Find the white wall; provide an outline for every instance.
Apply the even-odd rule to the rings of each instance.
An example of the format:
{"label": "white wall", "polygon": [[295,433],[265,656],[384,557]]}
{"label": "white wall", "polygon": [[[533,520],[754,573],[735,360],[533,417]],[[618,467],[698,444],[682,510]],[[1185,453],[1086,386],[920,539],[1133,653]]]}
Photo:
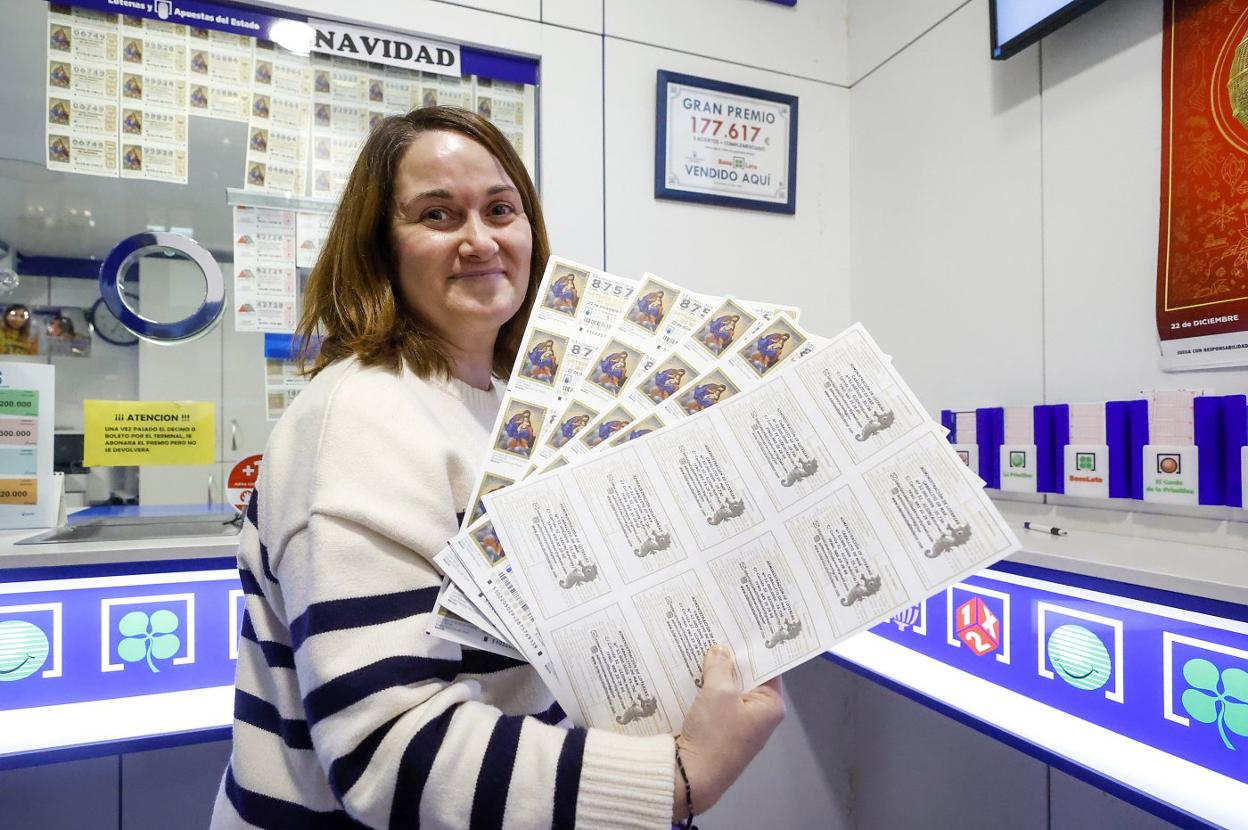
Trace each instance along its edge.
{"label": "white wall", "polygon": [[[1111,0],[1005,62],[990,61],[987,0],[850,0],[850,93],[852,310],[872,331],[930,409],[1107,399],[1134,395],[1140,388],[1213,387],[1226,393],[1248,389],[1248,371],[1162,373],[1153,314],[1158,230],[1162,0]],[[898,697],[865,684],[854,688],[853,710],[860,725],[853,768],[858,827],[1162,827],[1165,823]],[[1084,521],[1155,534],[1222,533],[1225,547],[1233,548],[1226,522],[1087,510]],[[968,785],[967,767],[992,775],[988,787]],[[961,762],[942,766],[928,758],[932,749]],[[912,799],[888,798],[903,786]]]}
{"label": "white wall", "polygon": [[[843,88],[698,57],[661,48],[607,38],[605,60],[606,136],[606,258],[609,271],[635,277],[647,270],[705,292],[799,305],[803,310],[803,323],[820,332],[834,334],[849,323],[849,264],[848,91]],[[792,216],[655,199],[653,169],[656,70],[665,69],[798,95],[799,99],[796,214]]]}
{"label": "white wall", "polygon": [[970,3],[856,84],[850,94],[852,209],[851,213],[852,313],[867,326],[929,409],[1041,401],[1042,392],[1041,152],[1039,82],[1034,48],[1005,63],[990,63],[986,44],[987,8],[983,1]]}
{"label": "white wall", "polygon": [[[848,46],[845,17],[848,0],[809,0],[792,7],[756,0],[699,0],[672,4],[651,0],[545,0],[534,2],[403,0],[272,0],[272,4],[370,25],[413,31],[541,59],[540,181],[553,249],[559,254],[630,277],[650,270],[680,282],[684,272],[700,291],[719,291],[722,285],[750,287],[751,281],[786,273],[785,297],[794,291],[817,321],[821,304],[838,311],[822,320],[837,327],[848,320],[848,163]],[[794,217],[657,202],[653,197],[655,69],[662,67],[799,95],[798,215]],[[679,239],[670,231],[675,221],[683,228]],[[722,244],[730,234],[736,245]]]}
{"label": "white wall", "polygon": [[849,75],[852,85],[856,83],[948,15],[969,0],[850,0],[848,13],[851,44],[849,59]]}
{"label": "white wall", "polygon": [[930,409],[1107,399],[1135,395],[1139,389],[1199,386],[1227,393],[1248,389],[1248,370],[1162,373],[1154,317],[1160,149],[1161,0],[1111,0],[1003,63],[989,59],[987,0],[886,3],[850,0],[851,68],[858,80],[851,89],[852,309],[884,345]]}
{"label": "white wall", "polygon": [[751,67],[757,67],[840,85],[848,83],[848,55],[844,0],[805,0],[791,7],[755,0],[604,0],[604,26],[607,36],[654,45]]}

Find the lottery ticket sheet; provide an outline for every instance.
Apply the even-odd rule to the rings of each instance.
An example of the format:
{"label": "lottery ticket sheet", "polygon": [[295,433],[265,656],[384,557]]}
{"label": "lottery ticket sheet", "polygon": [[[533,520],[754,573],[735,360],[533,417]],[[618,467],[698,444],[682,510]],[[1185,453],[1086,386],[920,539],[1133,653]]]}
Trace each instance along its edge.
{"label": "lottery ticket sheet", "polygon": [[631,420],[631,410],[638,406],[627,402],[636,384],[652,370],[655,363],[682,342],[709,315],[722,298],[697,295],[652,274],[645,274],[637,290],[607,339],[587,364],[583,373],[573,384],[567,400],[551,420],[556,429],[548,430],[534,450],[532,471],[542,466],[575,438],[584,440],[595,433],[603,421]]}
{"label": "lottery ticket sheet", "polygon": [[[784,310],[759,305],[761,311],[746,335],[723,344],[734,349],[708,351],[707,363],[694,362],[707,368],[692,384],[686,396],[663,402],[665,414],[629,415],[655,409],[654,395],[634,404],[629,411],[616,406],[607,414],[616,413],[613,420],[607,421],[601,433],[590,430],[574,447],[585,453],[615,446],[653,432],[683,416],[695,414],[754,386],[770,371],[788,359],[801,359],[825,340],[800,328]],[[473,569],[491,593],[500,593],[495,599],[509,618],[525,611],[513,606],[518,595],[506,579],[506,562],[492,555],[476,556],[497,551],[489,532],[479,521],[485,513],[484,507],[475,512],[468,536],[478,543],[450,553],[440,563],[447,572],[461,578],[467,569],[470,578],[461,590],[449,576],[435,605],[435,613],[445,608],[471,621],[462,609],[473,604],[465,592],[473,592]],[[704,337],[708,316],[700,312],[700,330],[693,324],[684,327],[690,336]],[[558,455],[547,464],[547,470],[567,463],[566,457]],[[656,365],[663,357],[662,351],[643,360],[643,365]],[[484,625],[481,633],[507,639],[504,633]],[[716,309],[719,314],[739,301],[730,299]],[[516,636],[527,637],[522,624]],[[478,603],[486,594],[477,590]],[[508,628],[499,617],[498,621],[503,631]],[[502,572],[496,579],[492,571]],[[707,308],[702,297],[701,308]]]}
{"label": "lottery ticket sheet", "polygon": [[[801,329],[790,312],[758,304],[740,304],[730,297],[669,354],[660,354],[625,393],[623,401],[590,423],[576,441],[570,441],[541,468],[543,472],[568,463],[571,458],[630,441],[662,428],[680,418],[695,414],[756,385],[767,372],[789,359],[801,357],[824,340]],[[756,308],[757,316],[739,337],[729,338],[720,348],[710,349],[704,339],[726,308]]]}
{"label": "lottery ticket sheet", "polygon": [[[462,545],[448,549],[437,563],[463,585],[462,589],[448,576],[435,606],[435,621],[444,608],[470,622],[476,621],[465,609],[476,603],[486,610],[494,625],[483,625],[471,635],[482,640],[488,635],[507,641],[509,631],[521,640],[530,638],[531,614],[524,606],[508,575],[506,561],[486,519],[479,518],[469,528]],[[705,383],[715,386],[720,379],[732,384],[732,395],[755,386],[768,371],[789,359],[800,359],[825,340],[801,329],[789,317],[786,311],[773,322],[759,320],[759,337],[739,339],[737,350],[727,352],[708,364],[711,368],[705,373]],[[607,441],[595,442],[592,449],[604,449],[642,436],[676,419],[677,415],[668,413],[665,421],[653,415],[642,418]],[[687,402],[680,411],[690,414],[712,406],[728,397],[722,388],[705,390],[695,383],[691,388],[696,407]],[[436,624],[430,632],[463,644],[462,631],[454,628],[452,636],[445,636]],[[476,585],[484,585],[489,594],[480,590]],[[508,626],[503,617],[516,623]],[[785,332],[780,339],[774,332]],[[658,356],[647,361],[653,365]],[[465,592],[474,594],[473,600]]]}
{"label": "lottery ticket sheet", "polygon": [[294,211],[236,205],[233,216],[234,248],[235,331],[251,331],[289,332],[294,330],[297,321],[298,285],[295,258],[297,239],[296,215]]}
{"label": "lottery ticket sheet", "polygon": [[714,364],[720,352],[691,345],[714,320],[724,318],[725,313],[751,307],[741,328],[728,336],[749,336],[764,318],[768,319],[778,312],[776,307],[763,304],[747,304],[734,298],[689,296],[681,299],[689,312],[679,317],[678,335],[654,344],[645,357],[633,364],[634,368],[612,397],[606,398],[600,381],[612,371],[612,364],[621,352],[605,349],[597,356],[564,410],[555,418],[555,425],[536,454],[534,471],[541,472],[568,462],[568,457],[586,453],[608,440],[655,407],[657,402]]}
{"label": "lottery ticket sheet", "polygon": [[514,659],[524,660],[523,656],[501,637],[488,620],[482,616],[479,610],[467,603],[466,598],[458,601],[447,595],[451,588],[450,580],[445,579],[432,617],[429,633],[449,641]]}
{"label": "lottery ticket sheet", "polygon": [[752,688],[1019,548],[1017,540],[969,471],[865,329],[858,325],[763,374],[759,383],[705,410],[646,435],[485,496],[487,514],[435,558],[440,564],[454,554],[463,566],[454,580],[473,579],[466,593],[489,606],[511,644],[539,669],[574,722],[634,734],[678,731],[697,691],[703,654],[716,641],[732,647],[742,688]]}
{"label": "lottery ticket sheet", "polygon": [[49,5],[48,16],[46,126],[46,164],[48,169],[112,177],[118,177],[118,134],[119,33],[116,15],[84,9],[76,9],[59,5]]}
{"label": "lottery ticket sheet", "polygon": [[[789,358],[802,355],[822,339],[803,331],[781,307],[757,305],[760,310],[747,335],[736,339],[736,348],[723,352],[700,345],[704,358],[688,354],[681,364],[708,368],[691,386],[688,399],[670,401],[681,408],[664,416],[648,414],[660,399],[655,391],[624,406],[619,404],[607,410],[608,419],[583,431],[577,442],[563,448],[586,453],[637,438],[674,421],[681,414],[693,414],[756,384],[767,372]],[[653,327],[657,336],[644,347],[652,349],[638,360],[640,379],[651,378],[645,371],[664,361],[664,355],[690,337],[703,336],[712,312],[739,307],[735,299],[715,304],[716,299],[683,294],[680,288],[647,274],[640,290],[636,291],[623,316],[625,322],[617,324],[599,357],[614,343],[626,342],[639,343],[644,335],[629,330],[636,325],[632,319],[644,308],[658,309]],[[470,602],[461,589],[453,584],[444,586],[434,611],[446,609],[468,618],[459,606]],[[500,477],[490,478],[489,473],[483,478],[489,487],[481,492],[494,492],[514,482]],[[484,515],[484,505],[475,497],[469,521],[476,521]],[[669,318],[659,305],[665,297],[672,297],[674,306]],[[564,465],[567,459],[557,455],[548,463],[550,467]],[[670,381],[679,388],[680,377]],[[573,436],[581,425],[573,423]],[[482,628],[485,634],[495,633],[488,628]],[[522,355],[521,362],[533,362]],[[732,346],[731,337],[723,345]],[[592,361],[587,374],[593,374]]]}
{"label": "lottery ticket sheet", "polygon": [[533,458],[533,453],[571,390],[585,372],[590,360],[615,328],[637,288],[637,282],[556,257],[549,258],[493,430],[486,461],[470,499],[465,525],[481,515],[480,496],[507,486],[523,477]]}

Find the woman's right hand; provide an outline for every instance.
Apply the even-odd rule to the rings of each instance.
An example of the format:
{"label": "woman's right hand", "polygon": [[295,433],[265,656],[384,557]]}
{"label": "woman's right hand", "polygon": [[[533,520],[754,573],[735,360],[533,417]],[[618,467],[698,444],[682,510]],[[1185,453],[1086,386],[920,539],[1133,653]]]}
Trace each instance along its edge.
{"label": "woman's right hand", "polygon": [[[704,656],[702,686],[684,720],[682,733],[675,738],[692,792],[694,813],[700,814],[710,809],[761,749],[785,715],[786,707],[782,697],[780,677],[776,677],[752,691],[742,694],[734,677],[734,663],[730,650],[721,645],[713,645]],[[688,814],[684,781],[676,769],[673,799],[673,822],[683,821]]]}

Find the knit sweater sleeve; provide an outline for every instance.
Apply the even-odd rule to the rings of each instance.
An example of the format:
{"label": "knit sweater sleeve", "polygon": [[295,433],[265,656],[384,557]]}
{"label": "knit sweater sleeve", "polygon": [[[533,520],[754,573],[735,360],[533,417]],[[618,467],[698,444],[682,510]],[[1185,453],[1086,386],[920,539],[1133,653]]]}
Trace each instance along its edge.
{"label": "knit sweater sleeve", "polygon": [[665,828],[670,826],[673,754],[671,737],[636,738],[595,730],[565,730],[529,716],[507,714],[481,701],[478,682],[462,648],[425,633],[441,578],[429,558],[455,530],[456,506],[448,477],[454,455],[447,443],[456,431],[442,424],[420,422],[430,411],[388,405],[385,388],[376,380],[340,383],[330,399],[309,471],[310,509],[307,524],[286,539],[273,566],[291,636],[295,666],[312,745],[336,798],[353,819],[371,828],[444,827],[572,827]]}

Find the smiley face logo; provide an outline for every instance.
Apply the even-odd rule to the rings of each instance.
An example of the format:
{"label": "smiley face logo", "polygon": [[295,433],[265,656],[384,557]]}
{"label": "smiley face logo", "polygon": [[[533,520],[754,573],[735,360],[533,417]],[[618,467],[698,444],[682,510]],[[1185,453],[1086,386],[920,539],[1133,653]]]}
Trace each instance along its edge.
{"label": "smiley face logo", "polygon": [[1095,690],[1104,686],[1109,680],[1111,668],[1109,653],[1102,641],[1090,630],[1080,625],[1068,624],[1056,628],[1049,636],[1047,647],[1048,658],[1057,674],[1068,684],[1081,690]]}
{"label": "smiley face logo", "polygon": [[18,620],[0,621],[0,681],[15,681],[25,679],[41,669],[46,661],[49,653],[49,640],[41,629],[29,622]]}

